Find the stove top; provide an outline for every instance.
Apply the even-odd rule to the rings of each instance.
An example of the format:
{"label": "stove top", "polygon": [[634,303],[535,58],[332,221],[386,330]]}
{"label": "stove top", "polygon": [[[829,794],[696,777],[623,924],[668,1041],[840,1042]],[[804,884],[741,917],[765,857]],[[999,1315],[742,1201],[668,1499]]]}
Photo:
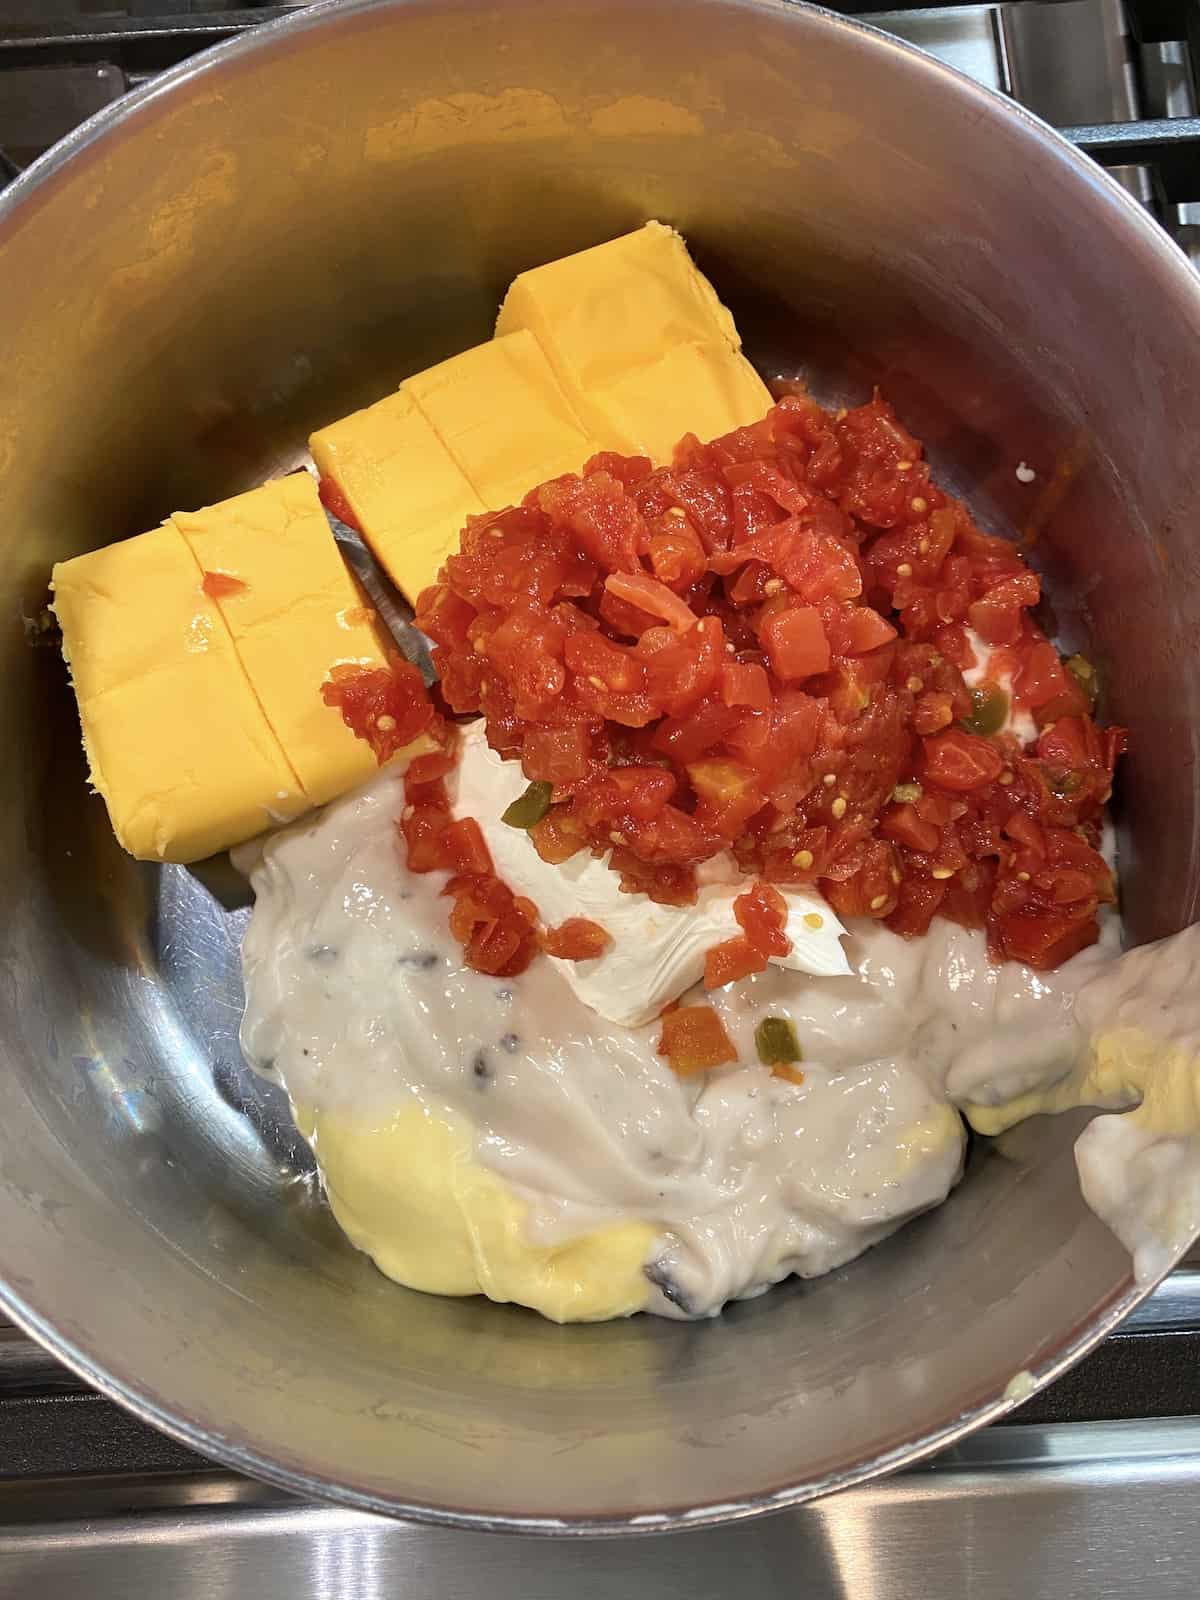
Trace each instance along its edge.
{"label": "stove top", "polygon": [[[568,1590],[579,1600],[626,1595],[668,1600],[802,1593],[806,1600],[1034,1600],[1140,1594],[1146,1600],[1196,1600],[1200,1549],[1200,1250],[1091,1358],[1015,1413],[925,1466],[764,1522],[650,1540],[559,1542],[435,1531],[306,1503],[217,1468],[123,1413],[0,1319],[0,1597],[99,1600],[104,1594],[291,1598],[305,1592],[352,1597],[556,1600]],[[1029,106],[1108,167],[1200,264],[1200,135],[1194,62],[1200,62],[1200,9],[1195,0],[1068,0],[881,10],[869,0],[843,0],[836,8],[874,22]],[[80,121],[184,56],[299,5],[237,5],[207,0],[0,0],[0,185]]]}
{"label": "stove top", "polygon": [[301,1501],[213,1466],[117,1410],[12,1329],[0,1326],[0,1596],[76,1600],[168,1595],[174,1600],[291,1600],[309,1594],[359,1600],[562,1600],[728,1600],[769,1600],[785,1594],[820,1600],[1122,1600],[1195,1600],[1200,1547],[1200,1250],[1104,1346],[1006,1422],[976,1434],[926,1465],[775,1517],[725,1529],[632,1540],[551,1541],[430,1529]]}
{"label": "stove top", "polygon": [[[1015,97],[1099,160],[1150,209],[1188,251],[1200,257],[1200,138],[1195,62],[1200,19],[1195,0],[1017,0],[1013,3],[886,8],[871,0],[831,0],[833,9],[857,15],[929,51],[980,81]],[[237,5],[226,0],[0,0],[0,181],[92,113],[186,55],[253,26],[304,7],[301,3]]]}

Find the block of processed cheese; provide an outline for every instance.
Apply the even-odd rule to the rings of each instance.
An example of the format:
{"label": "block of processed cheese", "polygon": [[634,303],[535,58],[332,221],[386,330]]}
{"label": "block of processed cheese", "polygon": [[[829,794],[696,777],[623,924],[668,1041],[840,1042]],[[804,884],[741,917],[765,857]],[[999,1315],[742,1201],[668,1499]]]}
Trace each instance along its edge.
{"label": "block of processed cheese", "polygon": [[582,424],[601,448],[648,455],[657,462],[669,462],[675,443],[688,431],[705,440],[760,418],[772,404],[771,396],[742,353],[734,319],[692,261],[683,240],[673,229],[652,221],[638,231],[520,274],[512,283],[499,314],[495,330],[500,337],[525,328],[537,338]]}
{"label": "block of processed cheese", "polygon": [[204,858],[303,812],[309,803],[246,678],[228,630],[213,601],[203,591],[200,567],[176,528],[171,524],[54,567],[54,603],[76,692],[93,787],[104,797],[115,833],[127,852],[141,859],[189,862]]}
{"label": "block of processed cheese", "polygon": [[467,518],[488,510],[410,393],[402,390],[313,434],[309,444],[320,475],[332,479],[345,496],[372,550],[395,582],[414,602],[422,589],[434,582],[444,557],[455,548]]}
{"label": "block of processed cheese", "polygon": [[405,381],[403,387],[414,399],[484,504],[493,511],[518,503],[529,489],[551,478],[578,471],[598,448],[581,426],[535,336],[526,330],[519,330],[463,352]]}
{"label": "block of processed cheese", "polygon": [[321,687],[335,666],[346,664],[375,668],[386,666],[385,640],[338,552],[312,476],[301,471],[197,512],[175,513],[172,519],[204,574],[215,575],[209,585],[247,677],[310,802],[319,805],[369,779],[377,767],[371,751],[322,700]]}
{"label": "block of processed cheese", "polygon": [[726,347],[710,343],[672,345],[653,361],[631,369],[595,397],[604,414],[603,429],[609,448],[623,453],[647,455],[658,464],[670,464],[676,444],[688,432],[706,442],[763,417],[774,401],[754,370],[741,354],[731,354]]}

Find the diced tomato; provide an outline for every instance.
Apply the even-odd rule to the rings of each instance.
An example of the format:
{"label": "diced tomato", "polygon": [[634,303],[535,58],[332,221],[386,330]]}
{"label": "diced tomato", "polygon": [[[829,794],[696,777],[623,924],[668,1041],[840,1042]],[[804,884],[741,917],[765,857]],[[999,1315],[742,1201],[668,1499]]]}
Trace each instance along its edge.
{"label": "diced tomato", "polygon": [[405,770],[406,793],[410,785],[424,785],[443,779],[456,767],[458,758],[458,742],[457,732],[453,724],[446,724],[435,718],[435,722],[427,732],[430,738],[437,740],[436,748],[424,752],[411,760]]}
{"label": "diced tomato", "polygon": [[897,907],[894,852],[885,840],[859,842],[848,859],[852,871],[843,873],[840,862],[827,867],[820,886],[834,909],[841,918],[871,917],[881,919],[890,915]]}
{"label": "diced tomato", "polygon": [[661,860],[652,863],[643,860],[625,845],[613,849],[610,860],[610,868],[619,875],[621,893],[643,893],[659,903],[681,906],[695,905],[699,889],[692,866]]}
{"label": "diced tomato", "polygon": [[529,780],[550,782],[557,787],[581,782],[594,767],[592,730],[585,724],[574,723],[563,726],[532,726],[525,737],[523,749],[523,769]]}
{"label": "diced tomato", "polygon": [[725,591],[730,605],[734,607],[744,607],[760,603],[767,598],[767,585],[772,582],[773,575],[770,568],[760,561],[749,561],[733,576],[725,578]]}
{"label": "diced tomato", "polygon": [[915,702],[913,712],[913,731],[923,737],[935,734],[949,727],[954,721],[954,697],[951,693],[935,691],[919,695]]}
{"label": "diced tomato", "polygon": [[720,837],[699,818],[684,812],[674,805],[668,804],[651,819],[638,825],[626,843],[647,863],[667,863],[677,865],[691,865],[709,858],[716,853]]}
{"label": "diced tomato", "polygon": [[491,856],[478,821],[469,817],[451,822],[442,830],[440,848],[444,868],[454,873],[490,874],[494,871]]}
{"label": "diced tomato", "polygon": [[686,634],[667,642],[643,636],[638,646],[646,667],[648,693],[668,717],[680,716],[715,687],[724,661],[724,634],[720,619],[706,616]]}
{"label": "diced tomato", "polygon": [[[840,914],[882,918],[903,935],[920,935],[935,914],[987,929],[992,953],[1050,962],[1087,939],[1114,886],[1093,847],[1125,733],[1096,727],[1087,695],[1031,617],[1041,586],[1012,543],[987,535],[934,483],[920,446],[880,396],[835,418],[802,393],[790,393],[761,420],[706,443],[687,435],[667,468],[609,453],[530,492],[522,505],[471,518],[433,586],[419,598],[417,620],[433,640],[442,700],[456,713],[481,713],[491,747],[552,788],[552,807],[530,830],[535,849],[552,863],[586,850],[608,861],[623,890],[681,906],[695,903],[698,865],[726,852],[753,884],[818,884]],[[415,762],[406,823],[415,860],[433,865],[447,860],[447,725],[430,709],[424,731],[443,748]],[[1041,734],[1032,748],[1001,729],[992,739],[961,674],[976,664],[967,629],[989,644],[992,680],[1034,711]],[[757,924],[711,956],[710,973],[731,974],[769,937]],[[460,840],[456,865],[482,865]],[[516,914],[536,923],[536,911],[513,902]]]}
{"label": "diced tomato", "polygon": [[770,683],[765,668],[758,664],[731,662],[722,667],[720,689],[721,701],[728,707],[746,707],[758,710],[769,710],[772,703]]}
{"label": "diced tomato", "polygon": [[618,480],[627,488],[632,488],[648,477],[653,469],[651,459],[644,456],[623,456],[614,452],[602,451],[590,458],[584,468],[584,476],[590,476],[596,473],[603,473]]}
{"label": "diced tomato", "polygon": [[665,719],[658,724],[653,736],[653,747],[683,765],[695,760],[705,751],[720,744],[739,723],[738,713],[722,701],[705,699],[685,716]]}
{"label": "diced tomato", "polygon": [[787,956],[792,948],[792,942],[785,932],[788,915],[787,904],[782,895],[774,886],[760,880],[754,884],[751,890],[736,897],[734,901],[735,918],[753,948],[763,956]]}
{"label": "diced tomato", "polygon": [[543,484],[528,496],[551,521],[565,526],[582,552],[606,572],[634,572],[638,570],[638,549],[641,519],[635,501],[628,495],[621,480],[606,471],[595,471],[585,479],[566,476]]}
{"label": "diced tomato", "polygon": [[658,1053],[666,1057],[673,1071],[682,1076],[708,1070],[737,1060],[737,1054],[716,1011],[709,1005],[678,1006],[663,1015]]}
{"label": "diced tomato", "polygon": [[636,822],[646,822],[660,814],[677,788],[677,781],[671,772],[661,767],[630,765],[612,768],[589,781],[576,794],[574,812],[591,826],[608,819],[619,826],[631,819]]}
{"label": "diced tomato", "polygon": [[406,859],[409,870],[419,874],[444,869],[441,836],[452,819],[448,805],[417,805],[406,807],[399,825],[406,848]]}
{"label": "diced tomato", "polygon": [[476,614],[472,606],[445,583],[437,583],[421,591],[416,605],[415,618],[416,626],[436,644],[448,650],[462,649],[467,643],[470,625]]}
{"label": "diced tomato", "polygon": [[218,599],[230,597],[244,592],[248,586],[244,581],[232,575],[217,571],[204,571],[202,586],[203,592],[211,598]]}
{"label": "diced tomato", "polygon": [[811,496],[793,480],[785,476],[779,469],[758,459],[728,467],[724,471],[725,481],[732,487],[748,485],[770,498],[785,512],[796,514],[806,511],[811,504]]}
{"label": "diced tomato", "polygon": [[692,787],[699,798],[696,816],[705,826],[726,837],[734,837],[743,826],[764,805],[764,796],[757,783],[754,771],[741,762],[723,757],[711,757],[689,765],[686,770]]}
{"label": "diced tomato", "polygon": [[691,608],[663,583],[642,573],[621,573],[612,573],[605,581],[605,588],[618,599],[638,607],[652,616],[660,618],[678,631],[685,632],[695,626],[697,619]]}
{"label": "diced tomato", "polygon": [[1035,820],[1019,810],[1013,812],[1004,824],[1004,833],[1025,851],[1030,853],[1036,863],[1040,864],[1046,853],[1047,843],[1045,829]]}
{"label": "diced tomato", "polygon": [[826,672],[830,664],[830,649],[819,612],[814,606],[792,608],[774,613],[763,621],[760,632],[774,671],[783,681],[793,681]]}
{"label": "diced tomato", "polygon": [[334,665],[320,692],[326,705],[340,711],[347,728],[369,744],[380,766],[434,724],[435,712],[418,669],[396,656],[386,668],[368,668],[350,664]]}
{"label": "diced tomato", "polygon": [[994,782],[1004,769],[1004,758],[1000,749],[989,740],[954,729],[923,741],[926,778],[944,789],[956,792],[972,790]]}
{"label": "diced tomato", "polygon": [[765,970],[768,958],[755,948],[745,936],[737,936],[711,947],[706,953],[704,968],[704,984],[707,989],[721,987],[749,975]]}
{"label": "diced tomato", "polygon": [[519,904],[509,889],[494,876],[462,875],[451,879],[444,891],[453,901],[449,922],[451,931],[463,947],[467,964],[475,970],[494,976],[514,976],[525,970],[537,951],[536,927],[527,913],[528,905]]}
{"label": "diced tomato", "polygon": [[940,829],[922,818],[912,803],[901,803],[888,808],[881,819],[880,830],[883,835],[915,852],[929,854],[937,850],[941,837]]}
{"label": "diced tomato", "polygon": [[342,490],[332,478],[322,476],[319,481],[318,492],[322,504],[332,517],[354,530],[361,533],[362,529],[348,500]]}
{"label": "diced tomato", "polygon": [[1028,648],[1013,680],[1013,695],[1018,704],[1036,709],[1067,691],[1067,676],[1056,651],[1047,642],[1036,642]]}
{"label": "diced tomato", "polygon": [[647,552],[655,578],[677,593],[683,593],[703,575],[707,567],[707,553],[697,533],[684,515],[668,514],[658,519],[658,530],[649,537]]}
{"label": "diced tomato", "polygon": [[569,918],[557,927],[545,930],[541,936],[541,949],[553,957],[574,961],[591,960],[603,955],[612,943],[611,935],[600,925],[588,918]]}
{"label": "diced tomato", "polygon": [[919,876],[905,876],[897,889],[897,903],[886,919],[888,926],[895,932],[908,937],[918,937],[927,933],[933,918],[938,912],[947,891],[947,882]]}
{"label": "diced tomato", "polygon": [[1040,596],[1040,581],[1032,571],[1024,569],[990,587],[979,599],[968,607],[968,619],[972,628],[987,642],[1000,645],[1014,645],[1020,636],[1022,610],[1037,604]]}
{"label": "diced tomato", "polygon": [[645,685],[645,668],[629,649],[615,646],[596,631],[580,631],[568,636],[565,647],[565,662],[572,671],[591,680],[600,680],[598,685],[619,692],[638,692]]}
{"label": "diced tomato", "polygon": [[802,1087],[805,1081],[805,1074],[803,1069],[787,1063],[777,1063],[771,1067],[771,1077]]}
{"label": "diced tomato", "polygon": [[871,607],[859,605],[851,608],[848,615],[846,645],[847,654],[864,654],[881,647],[897,637],[897,629]]}
{"label": "diced tomato", "polygon": [[569,859],[585,847],[586,841],[582,829],[576,825],[566,806],[558,806],[553,808],[529,830],[529,836],[540,858],[548,863],[557,865]]}
{"label": "diced tomato", "polygon": [[1021,962],[1036,969],[1053,969],[1097,941],[1099,929],[1094,917],[1078,918],[1022,913],[1014,913],[999,917],[992,931],[991,948],[997,957]]}
{"label": "diced tomato", "polygon": [[798,690],[784,689],[776,693],[771,721],[770,742],[764,754],[764,764],[774,775],[792,767],[816,751],[822,727],[822,701]]}

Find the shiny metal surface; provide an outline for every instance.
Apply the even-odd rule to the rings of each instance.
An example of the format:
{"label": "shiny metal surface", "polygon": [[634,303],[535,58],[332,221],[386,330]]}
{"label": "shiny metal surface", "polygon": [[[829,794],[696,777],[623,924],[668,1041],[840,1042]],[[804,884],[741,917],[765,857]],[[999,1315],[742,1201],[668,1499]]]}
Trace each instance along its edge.
{"label": "shiny metal surface", "polygon": [[[486,334],[500,292],[515,270],[661,215],[687,231],[768,373],[802,371],[828,396],[859,397],[878,381],[988,522],[1026,531],[1052,577],[1063,635],[1089,637],[1136,742],[1125,785],[1123,886],[1134,938],[1170,931],[1197,914],[1197,574],[1190,513],[1200,469],[1200,283],[1164,236],[1101,174],[1023,113],[879,34],[784,3],[378,2],[314,10],[181,69],[72,139],[0,200],[0,500],[4,598],[6,797],[0,824],[8,903],[0,934],[0,1019],[6,1112],[0,1123],[0,1260],[6,1309],[93,1383],[203,1452],[306,1493],[478,1527],[622,1533],[724,1521],[774,1509],[912,1461],[1006,1410],[1005,1385],[1021,1369],[1044,1381],[1100,1338],[1137,1300],[1124,1253],[1080,1204],[1069,1148],[1077,1122],[1034,1123],[977,1152],[953,1202],[852,1267],[814,1285],[791,1284],[704,1327],[652,1322],[561,1330],[510,1308],[427,1299],[390,1286],[345,1244],[315,1197],[304,1151],[276,1099],[244,1072],[237,1050],[236,892],[219,874],[137,869],[115,849],[99,802],[86,800],[69,698],[53,651],[28,649],[18,619],[41,608],[49,562],[294,465],[307,428],[379,395],[405,375]],[[1012,470],[1023,459],[1040,474],[1028,489]]]}
{"label": "shiny metal surface", "polygon": [[25,165],[49,145],[73,130],[81,121],[120,98],[128,88],[124,73],[110,64],[102,63],[94,65],[15,69],[6,70],[0,100],[0,145],[19,165]]}
{"label": "shiny metal surface", "polygon": [[335,537],[344,559],[353,571],[376,612],[404,657],[418,667],[427,686],[436,680],[429,642],[414,624],[412,608],[395,587],[358,532],[336,519],[331,518]]}
{"label": "shiny metal surface", "polygon": [[1194,1266],[1179,1269],[1165,1280],[1155,1292],[1134,1309],[1123,1325],[1126,1331],[1155,1331],[1194,1328],[1200,1323],[1200,1268]]}
{"label": "shiny metal surface", "polygon": [[297,1595],[345,1596],[349,1600],[452,1600],[486,1594],[494,1600],[608,1600],[637,1593],[659,1600],[772,1600],[793,1592],[807,1600],[927,1600],[931,1593],[962,1600],[1053,1600],[1063,1596],[1121,1600],[1136,1592],[1160,1600],[1194,1600],[1200,1548],[1195,1506],[1200,1489],[1200,1421],[997,1429],[967,1440],[953,1458],[758,1523],[637,1543],[550,1543],[397,1524],[345,1510],[288,1502],[273,1492],[223,1477],[131,1487],[119,1499],[108,1486],[68,1485],[56,1496],[43,1491],[40,1512],[0,1495],[0,1591],[19,1600],[40,1593],[62,1600],[171,1595],[172,1600],[290,1600]]}
{"label": "shiny metal surface", "polygon": [[874,12],[864,19],[890,34],[933,54],[941,61],[987,87],[1002,91],[1008,91],[1008,72],[1001,26],[1002,7],[973,5],[920,8]]}
{"label": "shiny metal surface", "polygon": [[1057,126],[1128,120],[1138,115],[1137,93],[1132,63],[1132,49],[1121,0],[1063,0],[1053,5],[1014,4],[1003,7],[1003,32],[1012,93],[1025,107]]}

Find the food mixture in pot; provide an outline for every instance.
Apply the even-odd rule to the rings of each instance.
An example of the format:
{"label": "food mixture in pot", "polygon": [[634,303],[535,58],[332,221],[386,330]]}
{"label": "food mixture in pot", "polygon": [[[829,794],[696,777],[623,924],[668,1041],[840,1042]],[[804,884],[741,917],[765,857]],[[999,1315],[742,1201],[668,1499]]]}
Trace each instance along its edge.
{"label": "food mixture in pot", "polygon": [[[1084,1197],[1130,1248],[1140,1278],[1160,1273],[1200,1226],[1200,1009],[1189,983],[1200,932],[1122,955],[1108,803],[1127,734],[1097,719],[1098,673],[1085,656],[1062,658],[1035,619],[1042,586],[1014,543],[988,535],[934,480],[921,445],[881,397],[833,414],[793,384],[774,402],[742,355],[733,321],[672,230],[656,225],[520,276],[505,299],[494,340],[406,381],[396,394],[312,436],[321,503],[362,538],[410,598],[432,653],[435,687],[396,652],[335,550],[312,477],[301,473],[55,569],[55,592],[95,784],[132,854],[187,861],[231,844],[256,893],[244,946],[246,1059],[285,1085],[341,1227],[387,1274],[414,1288],[516,1301],[564,1322],[651,1312],[700,1318],[789,1276],[827,1273],[947,1197],[961,1176],[969,1126],[989,1135],[1034,1112],[1102,1107],[1076,1145]],[[147,764],[132,711],[179,692],[200,709]]]}
{"label": "food mixture in pot", "polygon": [[[1130,1105],[1159,1057],[1147,974],[1162,986],[1192,952],[1190,933],[1156,954],[1122,959],[1102,814],[1123,735],[1093,721],[1089,663],[1061,661],[1030,617],[1040,588],[1013,545],[988,538],[932,484],[919,447],[880,400],[837,419],[798,395],[714,446],[683,445],[671,470],[613,457],[531,494],[523,508],[474,522],[417,611],[434,644],[444,710],[478,719],[451,724],[406,669],[344,678],[328,695],[382,754],[424,732],[434,749],[252,852],[256,910],[245,944],[248,1057],[287,1083],[343,1229],[391,1275],[423,1289],[515,1300],[563,1321],[630,1313],[706,1316],[789,1275],[826,1273],[946,1197],[961,1175],[967,1121],[991,1130],[1044,1104]],[[1180,1103],[1155,1116],[1099,1120],[1080,1143],[1087,1197],[1152,1267],[1164,1255],[1126,1212],[1130,1138],[1192,1173],[1196,1151],[1157,1140],[1188,1127],[1187,1074]]]}

